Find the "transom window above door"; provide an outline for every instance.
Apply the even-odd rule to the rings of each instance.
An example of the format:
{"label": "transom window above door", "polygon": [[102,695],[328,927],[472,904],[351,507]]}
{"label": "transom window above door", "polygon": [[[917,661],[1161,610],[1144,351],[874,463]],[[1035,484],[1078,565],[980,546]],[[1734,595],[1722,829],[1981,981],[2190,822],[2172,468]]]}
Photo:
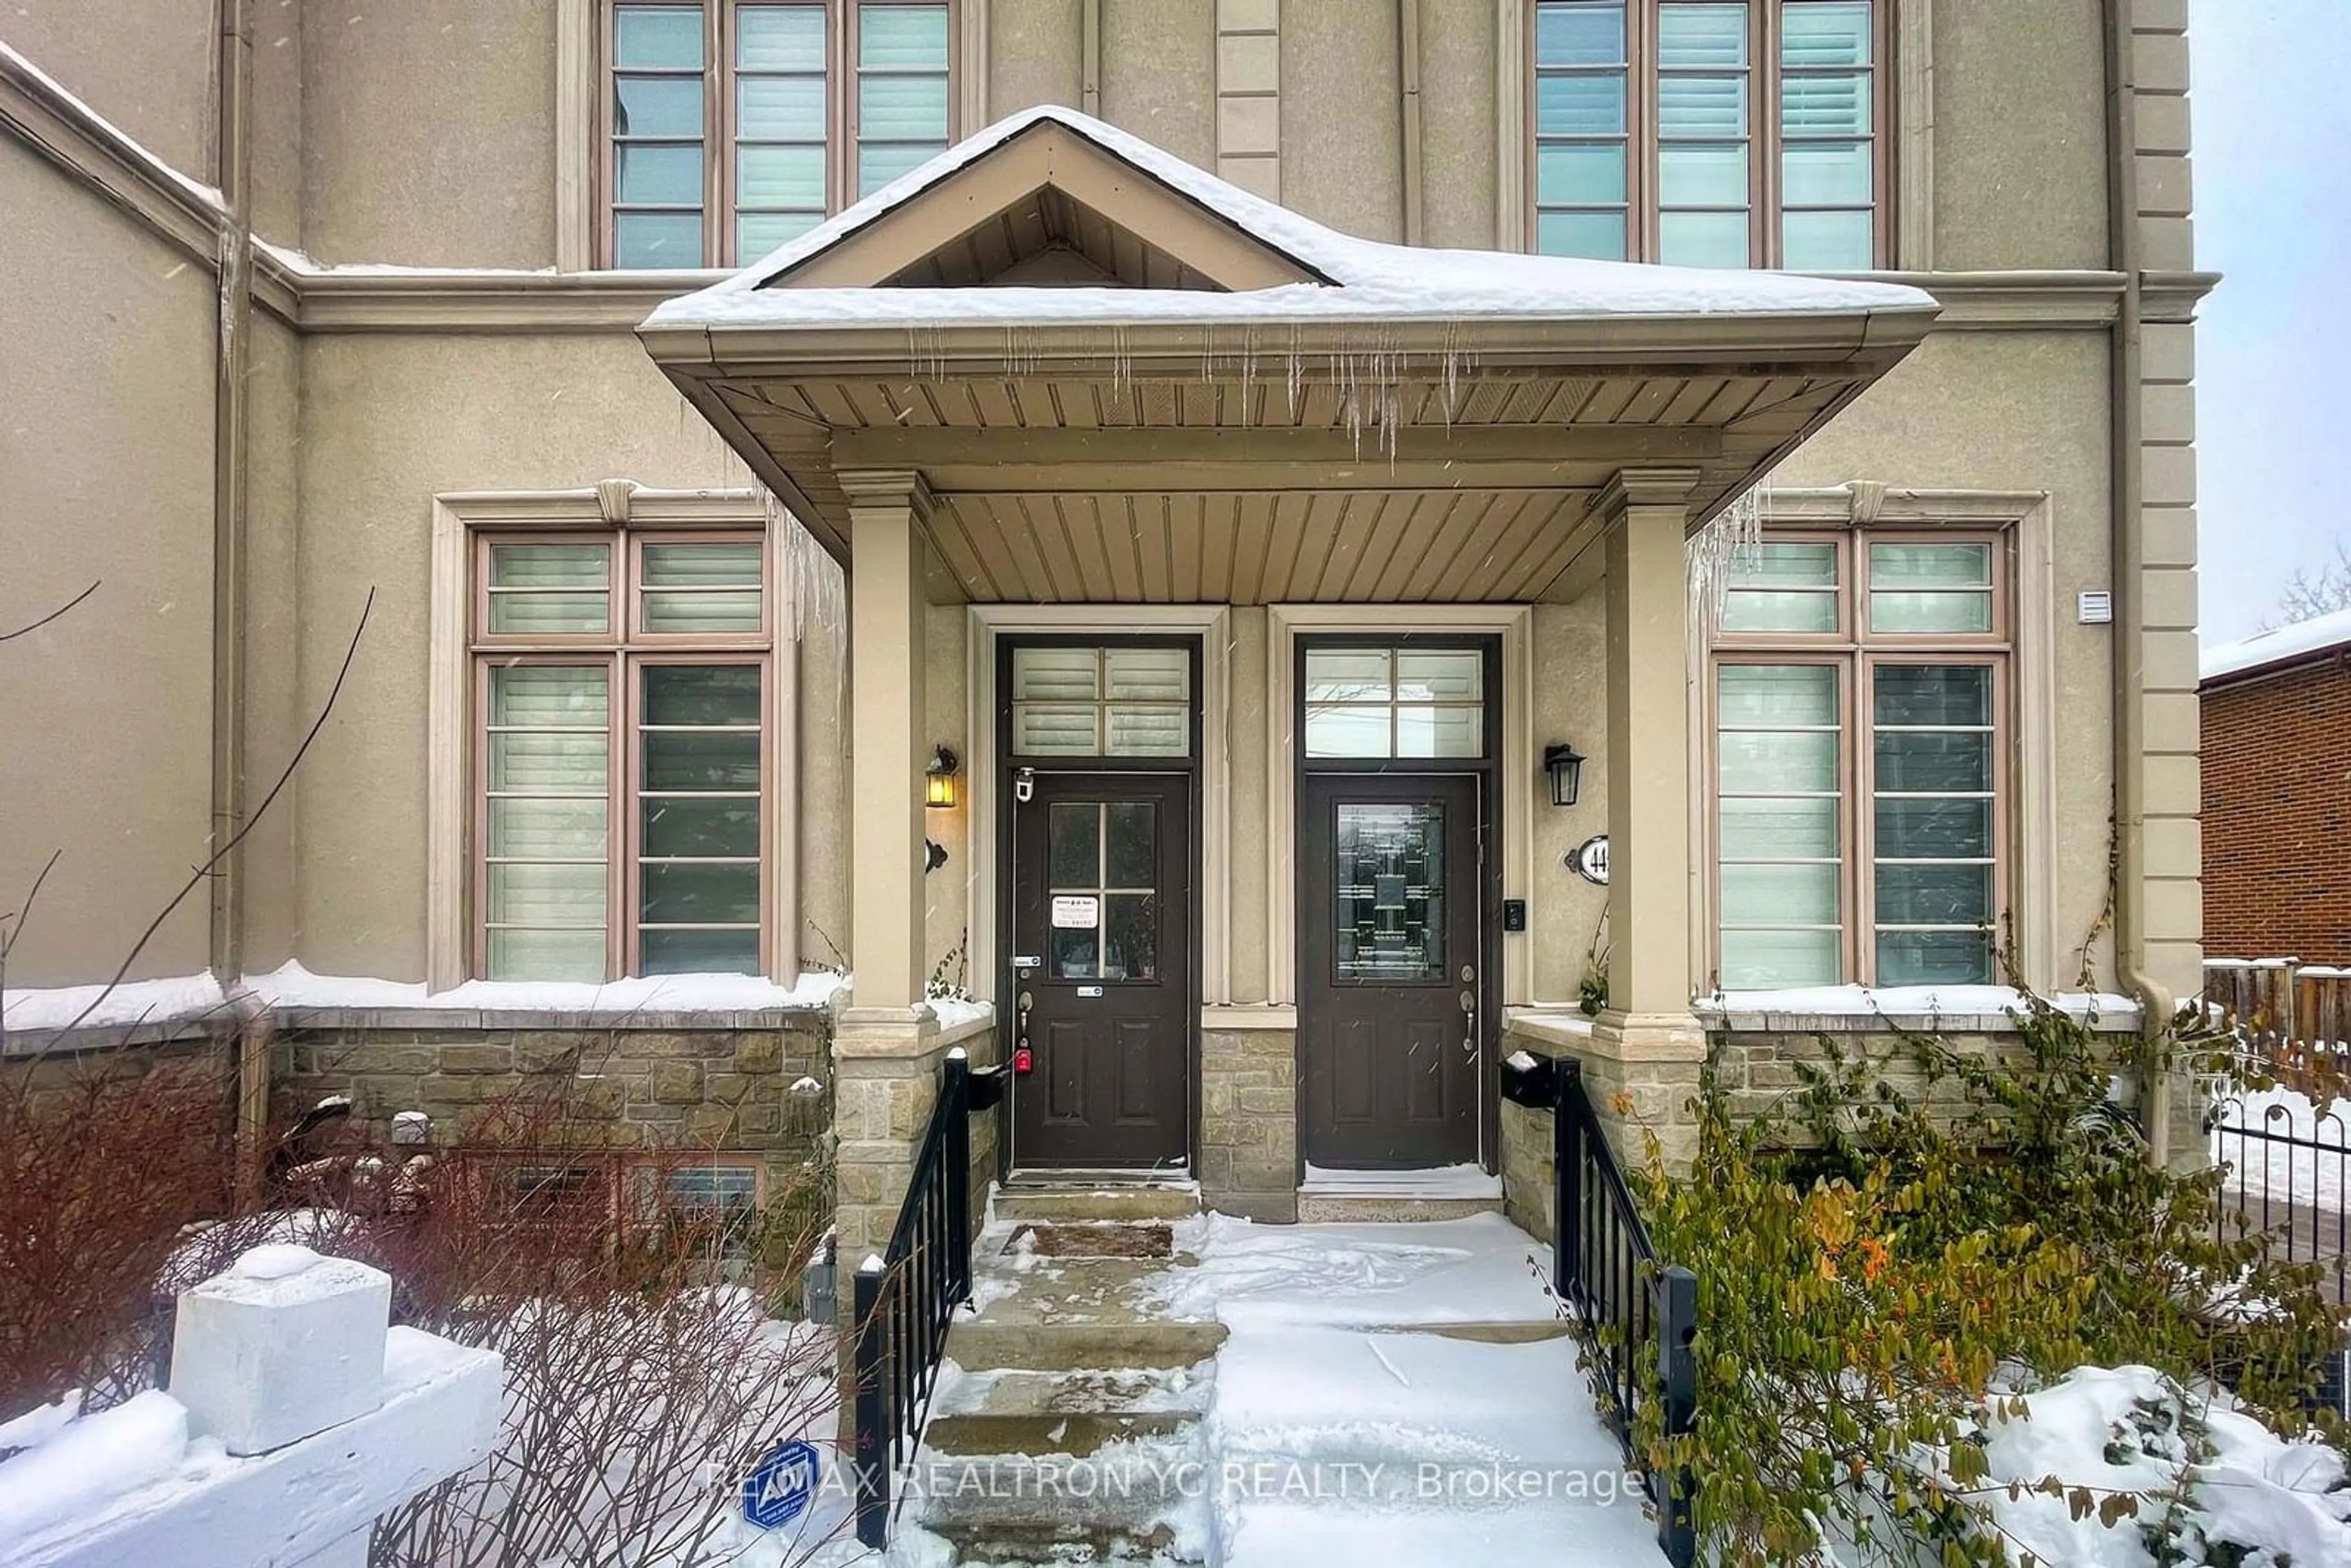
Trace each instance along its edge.
{"label": "transom window above door", "polygon": [[1859,272],[1886,266],[1886,0],[1535,0],[1531,9],[1531,247],[1546,254],[1702,267]]}
{"label": "transom window above door", "polygon": [[1017,645],[1010,655],[1011,754],[1037,758],[1184,758],[1191,754],[1192,652],[1183,645]]}
{"label": "transom window above door", "polygon": [[951,16],[942,0],[608,0],[603,38],[601,262],[622,268],[688,268],[747,264],[943,151],[951,138]]}
{"label": "transom window above door", "polygon": [[1303,753],[1309,759],[1479,759],[1488,755],[1486,653],[1479,648],[1394,646],[1308,645],[1303,656]]}

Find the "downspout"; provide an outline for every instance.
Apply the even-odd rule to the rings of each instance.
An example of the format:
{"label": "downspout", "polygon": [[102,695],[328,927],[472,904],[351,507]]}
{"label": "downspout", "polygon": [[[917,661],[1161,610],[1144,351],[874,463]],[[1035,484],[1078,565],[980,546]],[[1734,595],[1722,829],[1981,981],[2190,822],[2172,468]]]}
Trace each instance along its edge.
{"label": "downspout", "polygon": [[[2107,78],[2110,256],[2123,277],[2112,352],[2112,590],[2114,598],[2113,701],[2115,962],[2120,985],[2142,1008],[2142,1031],[2151,1047],[2168,1031],[2179,1001],[2148,974],[2145,966],[2144,724],[2142,361],[2143,308],[2136,152],[2135,72],[2128,0],[2104,0]],[[2151,1165],[2162,1167],[2169,1162],[2172,1085],[2167,1063],[2151,1050],[2141,1071],[2140,1103]]]}
{"label": "downspout", "polygon": [[[210,803],[213,842],[217,846],[237,832],[245,822],[246,560],[248,464],[247,409],[252,318],[251,163],[252,77],[251,0],[219,0],[217,174],[225,212],[219,238],[213,505],[214,517]],[[257,1151],[267,1113],[269,1049],[262,1024],[254,1021],[236,1032],[237,1131],[247,1180],[257,1174]],[[210,884],[208,948],[210,967],[226,987],[242,969],[244,855],[241,848],[224,857]]]}
{"label": "downspout", "polygon": [[1414,246],[1425,243],[1421,75],[1421,0],[1398,0],[1398,24],[1404,243]]}

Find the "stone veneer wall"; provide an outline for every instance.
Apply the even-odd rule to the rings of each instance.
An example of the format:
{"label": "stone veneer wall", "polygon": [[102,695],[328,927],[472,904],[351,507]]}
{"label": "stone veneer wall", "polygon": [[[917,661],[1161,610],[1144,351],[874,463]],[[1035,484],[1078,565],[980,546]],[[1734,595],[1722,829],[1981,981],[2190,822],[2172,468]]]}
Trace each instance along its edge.
{"label": "stone veneer wall", "polygon": [[[884,1249],[906,1195],[913,1166],[937,1102],[946,1056],[960,1048],[973,1069],[987,1068],[997,1056],[993,1028],[956,1039],[929,1038],[917,1051],[904,1054],[847,1053],[841,1056],[836,1081],[836,1223],[843,1281],[865,1255]],[[999,1111],[976,1113],[968,1117],[973,1236],[978,1235],[990,1187],[998,1174]],[[845,1311],[850,1295],[845,1281],[841,1293]]]}
{"label": "stone veneer wall", "polygon": [[1198,1176],[1205,1204],[1221,1211],[1263,1221],[1291,1222],[1297,1218],[1298,1186],[1296,1036],[1289,1030],[1208,1030],[1201,1035],[1199,1155]]}
{"label": "stone veneer wall", "polygon": [[778,1178],[817,1152],[830,1113],[829,1095],[793,1094],[789,1086],[803,1078],[827,1082],[828,1018],[814,1012],[747,1027],[707,1026],[640,1016],[622,1023],[588,1027],[533,1019],[528,1027],[491,1022],[472,1028],[420,1021],[300,1021],[279,1029],[274,1040],[274,1095],[279,1113],[292,1113],[333,1092],[352,1096],[355,1120],[381,1130],[401,1111],[423,1110],[444,1136],[491,1103],[561,1076],[580,1085],[580,1103],[591,1120],[583,1136],[607,1148],[678,1148],[765,1156]]}
{"label": "stone veneer wall", "polygon": [[[1709,1031],[1708,1061],[1734,1115],[1743,1119],[1763,1113],[1801,1085],[1796,1063],[1823,1063],[1823,1038],[1834,1039],[1850,1061],[1866,1064],[1872,1075],[1931,1109],[1955,1113],[1965,1102],[1955,1083],[1930,1086],[1903,1031],[1882,1025],[1856,1028],[1853,1018],[1823,1018],[1805,1028],[1792,1019],[1774,1029]],[[1622,1166],[1644,1158],[1651,1134],[1670,1168],[1687,1169],[1697,1152],[1698,1119],[1695,1105],[1705,1069],[1698,1062],[1622,1062],[1600,1054],[1588,1042],[1566,1043],[1506,1029],[1503,1050],[1540,1056],[1574,1055],[1581,1061],[1586,1090]],[[1553,1127],[1552,1115],[1505,1103],[1501,1110],[1501,1165],[1507,1217],[1540,1238],[1553,1235]],[[1972,1015],[1962,1028],[1933,1028],[1925,1020],[1902,1020],[1962,1051],[1989,1055],[2012,1037]],[[2205,1147],[2195,1095],[2175,1092],[2175,1146]],[[2137,1024],[2134,1017],[2104,1022],[2119,1051]]]}

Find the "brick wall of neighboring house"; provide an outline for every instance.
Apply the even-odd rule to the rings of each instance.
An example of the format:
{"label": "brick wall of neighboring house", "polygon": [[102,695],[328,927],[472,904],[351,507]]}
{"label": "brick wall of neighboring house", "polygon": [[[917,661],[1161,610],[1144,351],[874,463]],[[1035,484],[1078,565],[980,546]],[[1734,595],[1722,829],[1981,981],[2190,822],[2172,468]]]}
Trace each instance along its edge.
{"label": "brick wall of neighboring house", "polygon": [[2314,964],[2351,964],[2351,658],[2336,657],[2274,675],[2209,686],[2200,696],[2205,952],[2211,956],[2241,958],[2292,956]]}

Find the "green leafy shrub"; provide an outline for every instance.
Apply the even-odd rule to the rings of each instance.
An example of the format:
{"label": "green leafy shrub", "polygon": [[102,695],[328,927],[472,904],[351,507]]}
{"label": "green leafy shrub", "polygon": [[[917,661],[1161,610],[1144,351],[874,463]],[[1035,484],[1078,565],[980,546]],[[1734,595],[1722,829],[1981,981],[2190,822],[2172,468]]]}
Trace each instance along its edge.
{"label": "green leafy shrub", "polygon": [[[2185,1384],[2210,1376],[2295,1431],[2306,1380],[2338,1331],[2309,1267],[2286,1267],[2221,1204],[2221,1171],[2176,1175],[2150,1167],[2137,1133],[2105,1104],[2115,1062],[2112,1046],[2081,1021],[2031,998],[2011,1048],[1991,1059],[1918,1036],[1903,1040],[1930,1083],[1927,1096],[1905,1096],[1842,1056],[1833,1040],[1776,1110],[1740,1122],[1710,1081],[1701,1099],[1701,1151],[1688,1178],[1667,1177],[1654,1159],[1635,1179],[1660,1257],[1692,1269],[1698,1280],[1698,1417],[1694,1432],[1668,1438],[1654,1408],[1635,1423],[1635,1442],[1651,1468],[1692,1474],[1702,1555],[1741,1565],[1805,1561],[1829,1538],[1868,1561],[1998,1563],[2009,1560],[1990,1512],[1980,1427],[1989,1414],[2017,1411],[2013,1397],[2083,1364],[2144,1364]],[[2074,1506],[2127,1517],[2140,1500],[2082,1492]]]}

